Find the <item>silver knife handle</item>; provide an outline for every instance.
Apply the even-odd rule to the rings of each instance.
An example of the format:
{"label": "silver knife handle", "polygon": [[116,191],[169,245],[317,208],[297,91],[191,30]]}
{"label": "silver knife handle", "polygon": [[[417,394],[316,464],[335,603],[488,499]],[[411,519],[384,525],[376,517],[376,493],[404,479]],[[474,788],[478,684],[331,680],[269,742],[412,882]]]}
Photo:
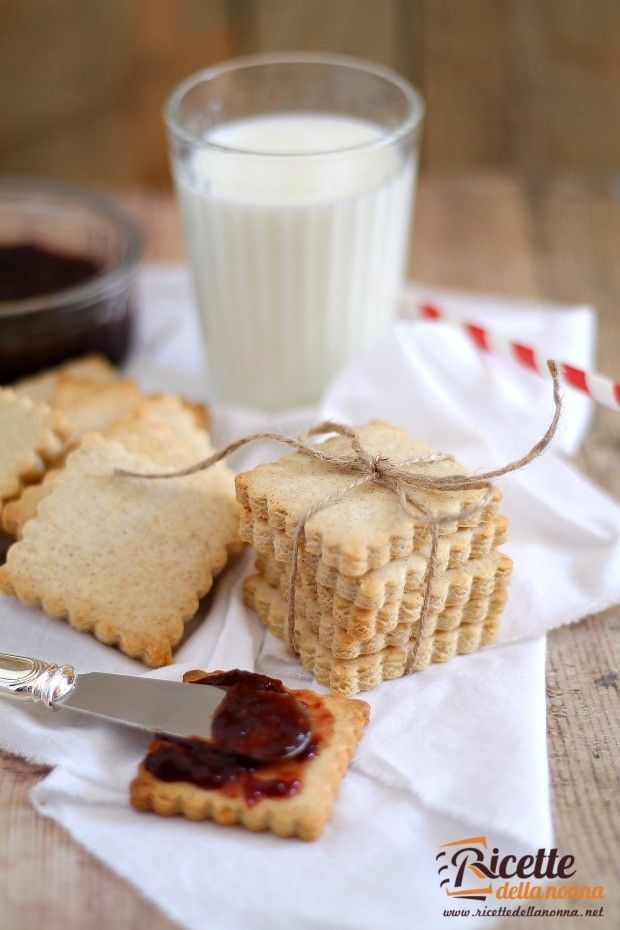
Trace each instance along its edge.
{"label": "silver knife handle", "polygon": [[72,690],[77,680],[77,673],[73,666],[49,664],[42,660],[0,653],[0,695],[21,699],[28,699],[46,704],[48,707],[52,707]]}

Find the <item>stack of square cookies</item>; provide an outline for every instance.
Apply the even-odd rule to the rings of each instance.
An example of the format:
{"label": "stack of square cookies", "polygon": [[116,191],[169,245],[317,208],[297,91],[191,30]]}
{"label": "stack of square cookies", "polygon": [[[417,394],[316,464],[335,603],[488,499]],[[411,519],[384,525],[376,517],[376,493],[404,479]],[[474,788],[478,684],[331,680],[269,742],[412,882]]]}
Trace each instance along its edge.
{"label": "stack of square cookies", "polygon": [[[405,514],[392,491],[372,483],[351,491],[307,520],[301,542],[294,605],[295,636],[303,666],[321,683],[348,696],[404,674],[416,640],[427,579],[430,539],[428,529]],[[464,519],[460,515],[484,501],[484,489],[445,492],[417,491],[416,498],[431,514],[454,517],[442,523],[428,619],[413,671],[494,642],[507,595],[512,561],[496,549],[506,537],[507,521],[497,513],[501,495],[496,490],[480,511]],[[237,497],[242,506],[240,536],[257,549],[256,572],[245,580],[245,601],[276,636],[288,640],[287,607],[295,535],[300,522],[314,505],[351,483],[351,472],[337,470],[300,452],[236,477]],[[393,462],[406,462],[415,457],[432,455],[433,450],[400,429],[375,421],[355,429],[365,450],[372,456],[385,455]],[[466,470],[451,459],[443,459],[411,466],[411,470],[440,475],[464,474]],[[350,452],[350,440],[339,436],[326,442],[323,448],[342,456]]]}

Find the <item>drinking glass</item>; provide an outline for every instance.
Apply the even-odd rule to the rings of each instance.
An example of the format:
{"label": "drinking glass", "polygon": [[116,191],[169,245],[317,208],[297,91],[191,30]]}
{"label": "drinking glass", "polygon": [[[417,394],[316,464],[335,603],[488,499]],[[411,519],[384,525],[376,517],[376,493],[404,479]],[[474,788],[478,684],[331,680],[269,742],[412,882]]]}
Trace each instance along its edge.
{"label": "drinking glass", "polygon": [[214,399],[271,410],[313,403],[332,376],[361,350],[373,343],[391,324],[405,269],[423,106],[420,95],[405,79],[383,67],[341,56],[289,53],[229,60],[187,79],[172,94],[165,109],[174,179],[179,198],[198,311],[203,332],[209,382]]}

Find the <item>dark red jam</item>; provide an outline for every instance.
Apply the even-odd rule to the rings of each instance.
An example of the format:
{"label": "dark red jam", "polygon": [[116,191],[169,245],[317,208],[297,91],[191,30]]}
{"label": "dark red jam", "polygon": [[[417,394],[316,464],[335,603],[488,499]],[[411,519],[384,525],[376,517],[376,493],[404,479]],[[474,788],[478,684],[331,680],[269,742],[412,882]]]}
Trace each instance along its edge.
{"label": "dark red jam", "polygon": [[260,674],[238,669],[226,671],[221,671],[205,674],[195,679],[193,683],[205,684],[224,689],[240,684],[249,684],[254,690],[266,690],[281,693],[288,693],[281,680]]}
{"label": "dark red jam", "polygon": [[0,301],[19,300],[43,295],[76,286],[91,278],[103,269],[101,265],[90,258],[71,254],[65,254],[42,248],[36,244],[21,244],[0,246]]}
{"label": "dark red jam", "polygon": [[212,737],[214,742],[223,748],[263,761],[282,758],[302,749],[310,739],[311,725],[307,712],[292,695],[267,689],[257,689],[247,682],[230,686],[222,703],[215,714],[212,725]]}
{"label": "dark red jam", "polygon": [[[165,782],[184,781],[209,790],[220,790],[229,796],[243,795],[248,806],[252,806],[264,798],[286,798],[295,794],[302,788],[304,765],[319,752],[322,743],[329,738],[333,724],[332,715],[324,706],[319,696],[309,691],[289,692],[279,680],[239,670],[189,678],[196,684],[210,684],[224,689],[227,693],[222,705],[224,734],[216,734],[218,742],[193,738],[185,739],[158,737],[151,745],[144,761],[145,770]],[[299,755],[293,758],[261,761],[223,745],[229,738],[227,723],[231,706],[235,716],[243,705],[249,707],[248,718],[250,730],[245,743],[254,751],[273,744],[274,716],[284,708],[285,730],[288,736],[289,727],[297,726],[297,732],[311,725],[310,741]],[[235,724],[233,736],[238,736]],[[275,731],[281,727],[275,723]]]}
{"label": "dark red jam", "polygon": [[[78,302],[69,294],[65,304],[59,294],[95,278],[103,269],[101,262],[85,255],[69,254],[25,242],[0,246],[0,384],[6,384],[20,377],[86,353],[96,352],[104,354],[117,364],[123,361],[130,346],[133,329],[133,309],[131,299],[131,282],[117,284],[113,291],[94,292]],[[47,297],[51,299],[57,294],[59,303],[30,310],[13,308],[9,302]]]}

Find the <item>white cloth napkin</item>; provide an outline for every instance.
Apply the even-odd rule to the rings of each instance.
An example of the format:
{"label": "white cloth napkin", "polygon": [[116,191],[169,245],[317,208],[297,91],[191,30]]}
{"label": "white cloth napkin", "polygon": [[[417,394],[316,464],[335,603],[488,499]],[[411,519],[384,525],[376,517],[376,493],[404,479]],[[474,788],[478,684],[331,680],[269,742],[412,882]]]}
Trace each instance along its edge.
{"label": "white cloth napkin", "polygon": [[[311,844],[132,812],[127,803],[127,786],[147,743],[143,736],[34,707],[0,702],[0,746],[13,752],[57,767],[32,792],[36,808],[64,826],[81,843],[186,928],[214,925],[222,930],[304,928],[373,930],[380,925],[399,930],[442,927],[448,900],[440,890],[435,861],[438,844],[481,833],[510,853],[528,852],[551,843],[545,727],[544,631],[620,601],[620,508],[567,465],[562,453],[575,449],[587,423],[588,407],[580,398],[567,396],[564,419],[553,449],[522,472],[502,479],[503,509],[512,522],[507,551],[515,561],[514,576],[499,645],[382,686],[365,696],[372,705],[371,721],[322,840]],[[484,357],[459,333],[444,324],[399,323],[381,345],[350,366],[329,388],[319,410],[295,411],[270,419],[238,410],[218,410],[214,430],[217,444],[270,422],[292,432],[329,415],[353,423],[378,417],[400,424],[478,471],[520,455],[543,432],[551,413],[550,384],[501,360]],[[176,654],[176,664],[148,675],[178,679],[188,667],[244,667],[275,675],[296,686],[310,678],[240,602],[240,582],[252,563],[249,552],[218,581],[208,612]],[[144,273],[140,346],[130,370],[146,389],[174,389],[200,396],[203,390],[198,336],[184,270],[157,268]],[[540,345],[550,354],[587,367],[592,361],[594,318],[589,308],[557,308],[420,290],[449,309]],[[0,649],[73,664],[80,668],[144,675],[143,667],[100,643],[7,598],[0,598]],[[275,448],[253,447],[233,460],[239,470],[280,452]]]}

